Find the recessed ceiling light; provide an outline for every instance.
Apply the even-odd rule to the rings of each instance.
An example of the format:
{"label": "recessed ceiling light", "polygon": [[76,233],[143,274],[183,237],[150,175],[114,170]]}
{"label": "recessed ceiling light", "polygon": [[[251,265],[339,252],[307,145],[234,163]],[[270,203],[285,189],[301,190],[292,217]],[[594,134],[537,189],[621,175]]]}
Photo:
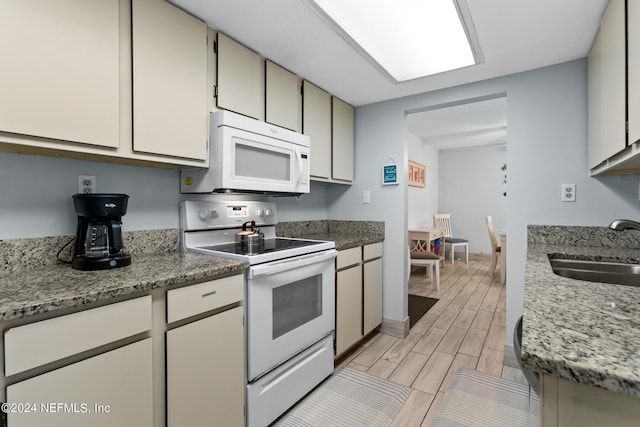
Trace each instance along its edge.
{"label": "recessed ceiling light", "polygon": [[362,53],[382,68],[397,82],[405,81],[473,65],[479,62],[477,47],[472,47],[470,40],[477,40],[472,25],[464,25],[470,18],[464,0],[397,0],[393,2],[378,0],[308,0],[309,4],[348,41]]}

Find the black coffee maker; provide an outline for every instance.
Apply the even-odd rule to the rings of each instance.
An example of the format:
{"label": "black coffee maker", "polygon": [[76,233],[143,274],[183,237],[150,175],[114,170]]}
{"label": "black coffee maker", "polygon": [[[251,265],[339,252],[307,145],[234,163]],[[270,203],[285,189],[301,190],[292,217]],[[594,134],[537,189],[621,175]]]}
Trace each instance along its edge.
{"label": "black coffee maker", "polygon": [[81,270],[100,270],[128,266],[131,262],[131,256],[123,252],[121,217],[125,215],[129,196],[125,194],[111,194],[90,193],[73,195],[74,206],[78,219],[77,231],[74,252],[71,264],[73,268]]}

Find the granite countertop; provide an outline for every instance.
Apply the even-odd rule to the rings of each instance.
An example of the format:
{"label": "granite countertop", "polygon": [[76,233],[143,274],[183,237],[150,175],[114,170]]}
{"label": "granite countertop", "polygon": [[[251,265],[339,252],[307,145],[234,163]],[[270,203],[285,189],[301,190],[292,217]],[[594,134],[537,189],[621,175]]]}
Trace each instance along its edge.
{"label": "granite countertop", "polygon": [[108,270],[90,271],[73,270],[68,264],[55,264],[25,271],[0,273],[0,321],[22,318],[66,308],[80,308],[88,304],[123,296],[146,292],[158,288],[199,280],[214,279],[221,275],[243,271],[249,264],[227,259],[191,253],[168,252],[159,254],[146,254],[132,255],[132,262],[130,266]]}
{"label": "granite countertop", "polygon": [[[630,396],[640,397],[640,287],[606,284],[572,279],[559,276],[553,273],[549,260],[549,253],[559,257],[581,259],[597,259],[605,261],[635,263],[640,262],[640,240],[620,242],[621,233],[601,228],[590,227],[578,228],[577,232],[582,238],[572,238],[562,244],[559,238],[541,239],[532,236],[532,226],[530,226],[525,279],[525,287],[522,356],[524,366],[535,371],[598,387]],[[624,236],[640,237],[639,233],[633,232]],[[568,228],[571,235],[576,234],[576,228]]]}
{"label": "granite countertop", "polygon": [[384,222],[366,221],[321,220],[319,221],[309,221],[287,222],[279,223],[277,227],[277,235],[283,237],[292,237],[330,241],[334,241],[337,250],[343,250],[355,247],[384,241],[385,231]]}

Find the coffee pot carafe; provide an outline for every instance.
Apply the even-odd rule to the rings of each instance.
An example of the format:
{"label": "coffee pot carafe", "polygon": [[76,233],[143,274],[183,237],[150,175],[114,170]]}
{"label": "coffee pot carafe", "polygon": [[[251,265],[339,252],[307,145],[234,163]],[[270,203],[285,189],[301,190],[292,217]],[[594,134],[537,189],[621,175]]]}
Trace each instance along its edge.
{"label": "coffee pot carafe", "polygon": [[89,193],[73,195],[74,206],[78,219],[74,253],[71,264],[73,268],[83,270],[97,270],[124,267],[131,263],[131,256],[124,252],[122,240],[122,226],[121,217],[125,215],[129,196],[125,194],[111,194]]}

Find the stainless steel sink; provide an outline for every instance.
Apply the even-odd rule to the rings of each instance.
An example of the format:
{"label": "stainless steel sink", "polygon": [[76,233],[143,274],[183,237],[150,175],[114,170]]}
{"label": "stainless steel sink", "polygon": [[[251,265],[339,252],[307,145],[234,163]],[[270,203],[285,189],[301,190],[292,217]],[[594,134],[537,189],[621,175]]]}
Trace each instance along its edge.
{"label": "stainless steel sink", "polygon": [[631,264],[619,263],[596,261],[550,258],[550,262],[554,273],[561,276],[574,279],[597,282],[625,285],[636,286],[640,287],[640,264]]}

